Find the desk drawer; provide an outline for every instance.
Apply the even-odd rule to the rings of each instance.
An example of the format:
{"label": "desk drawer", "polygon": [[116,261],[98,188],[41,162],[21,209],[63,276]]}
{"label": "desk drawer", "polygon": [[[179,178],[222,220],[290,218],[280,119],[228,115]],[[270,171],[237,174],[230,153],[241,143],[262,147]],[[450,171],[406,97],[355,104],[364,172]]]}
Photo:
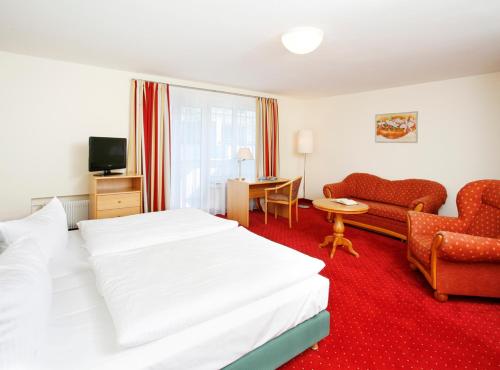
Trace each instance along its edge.
{"label": "desk drawer", "polygon": [[116,209],[106,210],[97,211],[97,219],[108,218],[120,217],[137,214],[141,213],[141,208],[139,207],[131,207],[127,208],[120,208]]}
{"label": "desk drawer", "polygon": [[140,192],[135,192],[133,193],[110,194],[106,195],[97,195],[97,211],[118,209],[123,208],[140,207]]}
{"label": "desk drawer", "polygon": [[260,184],[256,185],[252,185],[249,189],[249,197],[250,199],[259,198],[264,198],[265,194],[265,189],[274,187],[274,185],[266,184]]}

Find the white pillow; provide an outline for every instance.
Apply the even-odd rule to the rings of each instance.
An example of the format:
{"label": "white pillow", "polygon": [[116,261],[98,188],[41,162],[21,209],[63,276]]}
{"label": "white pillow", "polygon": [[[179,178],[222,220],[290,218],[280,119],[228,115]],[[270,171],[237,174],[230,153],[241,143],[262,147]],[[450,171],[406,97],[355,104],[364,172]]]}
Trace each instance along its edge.
{"label": "white pillow", "polygon": [[4,222],[0,222],[0,231],[1,237],[8,246],[23,237],[29,236],[37,243],[48,260],[59,250],[66,246],[68,238],[68,231],[66,214],[58,198],[54,198],[40,210],[23,219]]}
{"label": "white pillow", "polygon": [[51,279],[48,271],[45,257],[38,246],[32,239],[22,238],[11,246],[0,255],[0,369],[11,369],[16,370],[36,368],[37,359],[40,354],[46,333],[50,306],[52,298],[52,292]]}

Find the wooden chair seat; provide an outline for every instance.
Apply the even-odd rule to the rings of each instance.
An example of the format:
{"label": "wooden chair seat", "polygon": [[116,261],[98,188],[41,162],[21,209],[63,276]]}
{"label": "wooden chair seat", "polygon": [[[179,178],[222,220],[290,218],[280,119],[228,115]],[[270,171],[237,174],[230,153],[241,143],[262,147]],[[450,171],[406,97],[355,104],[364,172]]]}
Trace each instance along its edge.
{"label": "wooden chair seat", "polygon": [[268,201],[270,200],[283,201],[287,202],[289,198],[288,195],[280,193],[272,193],[272,192],[268,194]]}

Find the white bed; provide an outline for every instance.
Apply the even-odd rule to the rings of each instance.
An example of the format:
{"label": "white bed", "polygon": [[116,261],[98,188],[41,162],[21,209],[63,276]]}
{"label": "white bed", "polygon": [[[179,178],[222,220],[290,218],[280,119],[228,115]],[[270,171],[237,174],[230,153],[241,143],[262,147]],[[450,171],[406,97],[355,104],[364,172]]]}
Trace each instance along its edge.
{"label": "white bed", "polygon": [[202,236],[109,254],[96,256],[90,258],[99,291],[104,297],[113,320],[119,344],[125,347],[132,347],[178,333],[184,329],[231,311],[316,275],[324,268],[324,262],[264,238],[239,227]]}
{"label": "white bed", "polygon": [[105,302],[97,291],[94,274],[88,262],[88,252],[82,247],[83,242],[78,231],[70,232],[69,243],[65,251],[52,260],[50,267],[53,278],[54,296],[51,312],[48,341],[42,364],[43,368],[52,370],[81,369],[89,370],[100,369],[212,369],[224,367],[249,352],[317,314],[327,307],[329,281],[318,275],[313,276],[212,319],[195,325],[167,337],[138,346],[125,349],[117,344],[114,325]]}

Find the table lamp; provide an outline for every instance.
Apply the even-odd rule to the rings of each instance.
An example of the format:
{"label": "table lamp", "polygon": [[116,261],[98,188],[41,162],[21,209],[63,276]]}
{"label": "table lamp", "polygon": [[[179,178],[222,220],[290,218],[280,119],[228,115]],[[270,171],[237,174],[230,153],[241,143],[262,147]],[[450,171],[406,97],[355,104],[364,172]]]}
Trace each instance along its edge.
{"label": "table lamp", "polygon": [[[297,139],[297,152],[304,155],[303,179],[303,199],[305,199],[306,185],[306,158],[307,154],[311,154],[313,151],[314,143],[312,130],[307,129],[303,129],[298,132]],[[309,205],[305,204],[299,204],[299,208],[309,208]]]}
{"label": "table lamp", "polygon": [[247,147],[245,147],[239,149],[237,155],[239,167],[239,173],[238,180],[242,180],[241,171],[242,162],[246,160],[253,160],[254,158],[251,149]]}

